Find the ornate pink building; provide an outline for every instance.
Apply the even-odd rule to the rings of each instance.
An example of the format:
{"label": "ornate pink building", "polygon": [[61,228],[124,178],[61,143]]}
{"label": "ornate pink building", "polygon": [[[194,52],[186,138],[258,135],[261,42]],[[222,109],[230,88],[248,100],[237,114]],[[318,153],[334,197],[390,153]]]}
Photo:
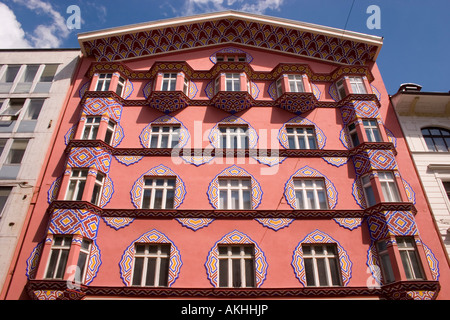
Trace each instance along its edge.
{"label": "ornate pink building", "polygon": [[450,299],[450,275],[447,261],[420,183],[376,63],[383,40],[378,37],[282,19],[229,11],[146,23],[82,34],[79,38],[82,54],[53,146],[49,152],[34,210],[30,212],[9,278],[1,296],[7,299],[177,298],[305,298]]}

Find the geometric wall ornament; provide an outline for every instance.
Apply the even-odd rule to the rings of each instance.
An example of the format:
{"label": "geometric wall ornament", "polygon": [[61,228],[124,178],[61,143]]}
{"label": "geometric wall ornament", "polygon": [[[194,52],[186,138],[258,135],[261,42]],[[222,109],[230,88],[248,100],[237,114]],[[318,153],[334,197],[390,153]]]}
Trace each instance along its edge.
{"label": "geometric wall ornament", "polygon": [[83,113],[87,116],[97,116],[106,115],[117,123],[119,123],[122,115],[123,106],[114,99],[112,98],[101,98],[97,97],[95,98],[87,98],[84,103],[82,109]]}
{"label": "geometric wall ornament", "polygon": [[246,121],[241,118],[232,115],[225,118],[217,123],[211,130],[208,138],[211,144],[215,148],[220,148],[220,136],[219,125],[247,125],[248,129],[247,128],[248,138],[248,149],[252,149],[256,148],[258,139],[258,135],[255,129]]}
{"label": "geometric wall ornament", "polygon": [[28,279],[34,279],[36,273],[43,247],[43,241],[40,241],[32,251],[29,257],[26,261],[26,275]]}
{"label": "geometric wall ornament", "polygon": [[334,166],[339,167],[344,165],[348,162],[349,158],[345,157],[322,157],[323,160],[328,163]]}
{"label": "geometric wall ornament", "polygon": [[339,258],[341,277],[343,286],[347,286],[352,276],[352,263],[349,258],[348,254],[340,244],[340,243],[331,237],[327,234],[321,231],[316,229],[316,230],[307,235],[303,240],[301,240],[295,249],[293,255],[293,259],[291,264],[294,270],[295,274],[297,278],[303,285],[305,288],[307,286],[303,255],[302,244],[319,243],[321,244],[326,243],[332,243],[336,244]]}
{"label": "geometric wall ornament", "polygon": [[388,129],[385,127],[386,134],[389,142],[393,143],[394,147],[397,147],[397,139],[393,133]]}
{"label": "geometric wall ornament", "polygon": [[134,218],[122,217],[103,217],[104,222],[109,226],[112,228],[116,229],[114,230],[120,230],[118,229],[123,228],[129,225],[135,220]]}
{"label": "geometric wall ornament", "polygon": [[362,223],[362,218],[336,218],[334,219],[333,219],[336,223],[342,227],[346,228],[350,230],[354,230],[354,229],[359,227]]}
{"label": "geometric wall ornament", "polygon": [[378,100],[381,101],[381,94],[377,88],[371,84],[371,86],[370,84],[373,94],[375,94]]}
{"label": "geometric wall ornament", "polygon": [[60,176],[52,183],[47,193],[47,200],[49,204],[53,201],[56,200],[61,184],[62,180],[62,177]]}
{"label": "geometric wall ornament", "polygon": [[129,166],[138,162],[143,159],[143,156],[114,156],[118,162],[119,162],[126,165],[127,166]]}
{"label": "geometric wall ornament", "polygon": [[304,166],[295,172],[288,180],[285,185],[285,190],[284,195],[289,205],[295,210],[296,208],[296,198],[294,184],[294,178],[315,178],[319,177],[324,179],[326,190],[327,197],[328,201],[328,209],[334,209],[337,203],[338,197],[338,193],[334,185],[328,178],[318,171],[308,166]]}
{"label": "geometric wall ornament", "polygon": [[123,281],[126,286],[132,286],[132,277],[133,263],[136,243],[169,243],[170,245],[169,271],[168,278],[168,282],[167,286],[171,287],[178,277],[182,264],[180,253],[178,249],[172,241],[164,234],[154,229],[144,234],[130,244],[124,252],[121,259],[119,263],[120,275]]}
{"label": "geometric wall ornament", "polygon": [[253,210],[257,208],[261,202],[263,193],[260,185],[258,181],[249,173],[245,170],[235,165],[229,167],[218,173],[210,183],[208,188],[207,195],[210,203],[214,209],[219,209],[219,184],[218,179],[221,177],[250,177],[251,181],[251,185],[252,207]]}
{"label": "geometric wall ornament", "polygon": [[96,242],[96,240],[93,240],[91,244],[90,255],[88,261],[84,284],[89,285],[97,275],[102,262],[101,261],[101,256],[99,248]]}
{"label": "geometric wall ornament", "polygon": [[64,136],[64,140],[66,145],[71,141],[69,140],[72,140],[75,135],[77,126],[75,125],[71,127]]}
{"label": "geometric wall ornament", "polygon": [[174,194],[174,203],[173,208],[176,209],[181,205],[185,197],[186,193],[186,189],[184,183],[181,178],[177,174],[167,167],[161,164],[151,169],[139,177],[134,184],[130,192],[131,196],[131,200],[133,204],[136,209],[140,209],[141,205],[144,188],[144,178],[148,176],[155,176],[174,177],[176,178]]}
{"label": "geometric wall ornament", "polygon": [[376,242],[372,241],[369,247],[367,255],[367,260],[366,265],[368,266],[368,270],[377,286],[380,286],[383,282],[383,276],[381,270],[381,265],[375,243]]}
{"label": "geometric wall ornament", "polygon": [[205,218],[176,218],[177,221],[183,226],[195,231],[208,226],[215,219]]}
{"label": "geometric wall ornament", "polygon": [[440,276],[439,266],[439,262],[430,248],[424,244],[421,240],[416,240],[416,242],[419,242],[423,247],[428,264],[429,265],[433,280],[438,281]]}
{"label": "geometric wall ornament", "polygon": [[262,224],[263,226],[274,230],[277,231],[281,229],[289,226],[294,220],[295,219],[283,218],[256,218],[255,220]]}
{"label": "geometric wall ornament", "polygon": [[127,80],[123,91],[122,96],[125,100],[129,98],[134,90],[134,88],[133,83],[129,80]]}
{"label": "geometric wall ornament", "polygon": [[315,134],[317,143],[317,148],[322,150],[325,146],[326,142],[326,137],[321,129],[313,122],[303,117],[298,116],[293,118],[292,118],[283,124],[279,131],[278,135],[278,139],[280,143],[285,149],[289,149],[289,144],[288,137],[286,129],[286,126],[310,126],[314,127]]}
{"label": "geometric wall ornament", "polygon": [[371,214],[367,219],[370,238],[374,241],[377,241],[385,238],[389,236],[410,236],[417,235],[418,231],[415,222],[413,213],[409,211],[383,211]]}
{"label": "geometric wall ornament", "polygon": [[149,98],[152,90],[152,84],[153,84],[151,80],[147,83],[146,83],[142,90],[143,92],[144,98],[147,99]]}
{"label": "geometric wall ornament", "polygon": [[254,244],[254,262],[256,281],[256,287],[259,288],[263,283],[266,278],[267,270],[268,266],[265,255],[256,242],[246,235],[242,233],[237,230],[234,230],[224,236],[216,242],[207,255],[207,259],[205,263],[205,266],[208,278],[213,287],[219,287],[218,279],[219,273],[219,259],[218,244]]}
{"label": "geometric wall ornament", "polygon": [[352,148],[350,139],[345,129],[341,129],[339,137],[339,139],[343,145],[346,149],[350,149]]}
{"label": "geometric wall ornament", "polygon": [[92,168],[92,167],[105,174],[108,174],[110,168],[112,156],[106,151],[99,147],[75,147],[71,148],[69,156],[67,165],[72,168]]}
{"label": "geometric wall ornament", "polygon": [[374,101],[368,101],[356,100],[350,102],[346,105],[339,108],[341,113],[342,118],[345,125],[350,124],[358,120],[365,119],[373,119],[380,118],[377,105]]}
{"label": "geometric wall ornament", "polygon": [[145,148],[150,148],[150,141],[152,129],[152,126],[157,125],[162,125],[160,126],[167,125],[165,126],[171,125],[175,125],[180,127],[179,136],[179,143],[177,148],[183,148],[187,143],[190,137],[190,135],[187,129],[183,124],[183,123],[173,116],[168,115],[164,115],[154,120],[147,125],[142,131],[139,137],[141,145]]}
{"label": "geometric wall ornament", "polygon": [[311,85],[312,91],[314,95],[317,100],[320,100],[321,94],[321,92],[319,88],[315,84],[311,83]]}
{"label": "geometric wall ornament", "polygon": [[102,194],[100,198],[100,200],[99,207],[104,208],[110,201],[114,192],[114,185],[112,181],[109,176],[108,174],[105,178],[103,185]]}
{"label": "geometric wall ornament", "polygon": [[363,150],[363,151],[353,156],[352,158],[355,169],[357,175],[362,175],[372,170],[396,170],[398,169],[394,154],[391,150]]}
{"label": "geometric wall ornament", "polygon": [[75,209],[57,209],[52,213],[51,219],[48,230],[49,234],[56,234],[60,235],[69,234],[67,235],[79,234],[84,237],[92,240],[96,240],[97,236],[99,221],[99,216],[95,214],[91,213],[87,210]]}

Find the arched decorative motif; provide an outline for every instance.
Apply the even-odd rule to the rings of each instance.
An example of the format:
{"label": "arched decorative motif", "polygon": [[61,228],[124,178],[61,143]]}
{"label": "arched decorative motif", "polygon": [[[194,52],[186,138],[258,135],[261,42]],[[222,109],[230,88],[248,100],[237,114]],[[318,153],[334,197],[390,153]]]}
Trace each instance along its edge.
{"label": "arched decorative motif", "polygon": [[287,137],[286,126],[290,125],[295,126],[295,125],[300,126],[313,126],[315,131],[316,138],[318,149],[324,149],[326,142],[326,137],[322,130],[313,122],[307,119],[300,116],[298,116],[289,120],[283,124],[279,131],[278,138],[281,144],[284,148],[289,149],[288,136]]}
{"label": "arched decorative motif", "polygon": [[252,205],[252,209],[256,209],[261,202],[263,193],[260,185],[258,181],[249,173],[245,170],[235,165],[234,165],[225,169],[218,174],[214,178],[209,185],[207,193],[210,203],[215,209],[219,209],[219,183],[218,181],[219,177],[247,177],[251,178],[251,187]]}
{"label": "arched decorative motif", "polygon": [[210,282],[214,287],[218,287],[218,272],[219,268],[218,249],[218,244],[253,244],[255,249],[254,256],[254,261],[256,280],[256,287],[260,287],[263,283],[266,277],[268,265],[265,255],[256,242],[246,235],[242,233],[237,230],[234,230],[224,236],[214,244],[207,256],[207,261],[206,259],[205,265],[207,276]]}
{"label": "arched decorative motif", "polygon": [[143,156],[115,156],[116,160],[121,163],[127,166],[129,166],[138,162],[144,158]]}
{"label": "arched decorative motif", "polygon": [[346,228],[350,230],[353,230],[361,226],[363,219],[361,218],[337,218],[333,219],[337,224],[344,228]]}
{"label": "arched decorative motif", "polygon": [[178,277],[182,264],[181,256],[179,250],[171,240],[164,234],[154,229],[144,234],[130,244],[125,251],[119,263],[120,273],[122,280],[126,286],[131,286],[132,280],[133,260],[134,262],[135,244],[138,243],[166,243],[170,244],[169,272],[168,277],[168,286],[171,287],[174,283]]}
{"label": "arched decorative motif", "polygon": [[248,131],[249,149],[253,149],[256,148],[258,140],[258,135],[255,129],[246,121],[239,117],[231,115],[225,118],[217,123],[211,130],[209,136],[209,140],[211,144],[214,148],[219,148],[220,144],[219,143],[220,132],[219,131],[219,125],[248,125]]}
{"label": "arched decorative motif", "polygon": [[328,201],[328,205],[329,209],[334,209],[337,203],[338,197],[338,193],[333,183],[324,175],[318,171],[308,166],[304,166],[304,167],[298,170],[290,177],[286,183],[284,195],[288,203],[292,208],[292,209],[296,209],[296,199],[294,185],[294,178],[323,178],[325,183],[327,197]]}
{"label": "arched decorative motif", "polygon": [[110,227],[116,230],[118,230],[121,228],[123,228],[129,225],[135,220],[134,218],[122,217],[103,217],[104,222]]}
{"label": "arched decorative motif", "polygon": [[137,181],[134,184],[131,190],[131,200],[136,209],[140,209],[143,194],[144,178],[147,176],[171,176],[176,178],[174,197],[174,209],[176,209],[181,205],[184,200],[186,193],[186,189],[183,180],[174,172],[169,168],[161,164],[151,169],[145,173],[141,175]]}
{"label": "arched decorative motif", "polygon": [[179,139],[179,143],[178,148],[183,148],[187,143],[190,137],[190,135],[187,129],[182,122],[175,117],[170,115],[164,115],[154,120],[147,125],[143,130],[139,136],[141,145],[145,148],[149,148],[150,139],[151,135],[151,129],[152,125],[180,125]]}
{"label": "arched decorative motif", "polygon": [[256,218],[255,220],[260,223],[265,227],[269,228],[275,231],[277,231],[281,229],[289,226],[294,220],[295,219],[283,218]]}
{"label": "arched decorative motif", "polygon": [[334,239],[327,234],[321,231],[316,229],[316,230],[307,235],[303,240],[301,240],[295,249],[293,255],[293,259],[291,264],[294,270],[296,276],[299,281],[306,287],[307,285],[306,278],[302,248],[302,244],[327,243],[333,243],[337,245],[341,275],[341,278],[343,286],[347,286],[352,276],[352,263],[349,258],[348,254],[338,241]]}

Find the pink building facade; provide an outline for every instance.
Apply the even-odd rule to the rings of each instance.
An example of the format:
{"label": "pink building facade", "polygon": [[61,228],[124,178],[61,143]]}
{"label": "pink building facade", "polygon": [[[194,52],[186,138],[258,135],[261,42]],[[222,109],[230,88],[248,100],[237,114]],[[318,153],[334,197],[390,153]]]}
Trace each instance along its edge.
{"label": "pink building facade", "polygon": [[36,196],[34,209],[30,211],[2,298],[9,299],[178,298],[272,298],[295,299],[302,298],[449,299],[450,276],[447,261],[420,183],[375,61],[382,45],[381,38],[348,32],[341,38],[341,30],[237,12],[221,12],[82,34],[78,37],[83,54],[52,147],[48,152],[48,165],[42,170],[40,191]]}

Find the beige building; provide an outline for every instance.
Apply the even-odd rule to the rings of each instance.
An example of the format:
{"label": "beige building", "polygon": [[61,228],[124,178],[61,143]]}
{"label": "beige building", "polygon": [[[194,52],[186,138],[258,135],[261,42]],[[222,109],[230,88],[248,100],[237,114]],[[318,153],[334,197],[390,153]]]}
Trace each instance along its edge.
{"label": "beige building", "polygon": [[58,120],[66,100],[70,83],[78,62],[80,50],[76,49],[9,49],[0,51],[0,289],[4,284],[9,266],[28,211],[33,205],[33,197],[36,193],[42,166],[54,134],[58,127]]}
{"label": "beige building", "polygon": [[423,92],[420,85],[412,84],[404,84],[399,89],[397,93],[391,97],[391,101],[396,111],[422,183],[443,242],[450,257],[450,92]]}

